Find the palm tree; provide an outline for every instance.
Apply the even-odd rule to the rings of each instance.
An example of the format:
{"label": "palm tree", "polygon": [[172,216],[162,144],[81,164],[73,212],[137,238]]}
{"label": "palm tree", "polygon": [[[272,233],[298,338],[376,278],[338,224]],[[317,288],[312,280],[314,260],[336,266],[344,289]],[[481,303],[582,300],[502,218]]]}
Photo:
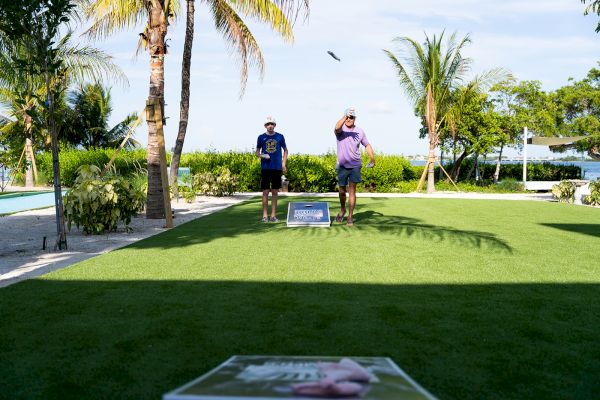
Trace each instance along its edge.
{"label": "palm tree", "polygon": [[[97,83],[93,84],[80,85],[76,90],[70,92],[67,97],[67,101],[71,109],[71,125],[66,133],[68,143],[72,145],[80,145],[88,149],[93,148],[116,148],[124,139],[137,117],[135,113],[131,114],[111,128],[108,127],[108,121],[112,112],[110,90]],[[138,146],[138,142],[130,138],[125,145],[131,148]]]}
{"label": "palm tree", "polygon": [[[80,0],[85,15],[93,21],[87,33],[94,38],[105,37],[122,28],[132,28],[146,19],[147,23],[144,33],[140,33],[140,44],[150,53],[150,88],[149,101],[158,100],[164,111],[164,57],[167,47],[165,41],[169,19],[175,18],[180,7],[177,0],[97,0]],[[308,9],[309,0],[298,0],[300,5],[296,6],[296,0],[249,0],[240,2],[232,0],[205,0],[211,10],[216,28],[237,51],[241,59],[242,92],[247,78],[249,62],[257,65],[262,73],[264,61],[256,41],[239,14],[252,17],[270,24],[273,29],[285,38],[291,38],[291,26],[287,17],[300,9],[301,5]],[[155,122],[148,120],[148,149],[147,153],[148,191],[146,212],[147,218],[164,218],[164,209],[160,167],[160,152],[165,150],[160,148]],[[190,51],[188,61],[184,61],[182,84],[182,124],[177,140],[180,156],[187,125],[187,111],[189,107],[189,67],[191,56],[191,40],[193,33],[192,25],[188,25],[186,50]],[[188,3],[188,16],[193,15],[194,7]]]}
{"label": "palm tree", "polygon": [[452,119],[460,115],[458,104],[473,93],[480,92],[483,88],[505,76],[506,72],[501,69],[494,69],[477,77],[466,85],[464,90],[457,91],[464,83],[464,79],[470,67],[471,59],[463,57],[462,50],[471,41],[468,35],[457,41],[455,32],[448,38],[445,47],[442,43],[445,31],[438,38],[435,34],[431,39],[425,34],[425,41],[423,45],[408,37],[398,37],[393,40],[404,46],[405,52],[401,55],[402,62],[389,50],[383,49],[395,67],[399,82],[402,88],[414,105],[416,114],[422,118],[422,123],[428,137],[428,160],[426,165],[427,175],[427,193],[435,192],[434,174],[435,150],[439,143],[440,137],[440,129],[444,123],[453,124]]}
{"label": "palm tree", "polygon": [[[0,32],[0,99],[0,103],[8,109],[8,115],[13,119],[0,129],[4,135],[6,140],[11,143],[11,152],[20,154],[26,139],[32,140],[36,148],[42,148],[49,149],[51,140],[46,125],[47,112],[43,106],[43,99],[46,95],[47,88],[44,77],[28,70],[16,67],[15,60],[29,59],[31,49],[24,43],[12,40]],[[127,79],[123,72],[112,61],[112,57],[95,48],[73,43],[71,30],[56,39],[56,57],[62,61],[62,70],[59,75],[51,79],[51,85],[58,96],[57,100],[59,104],[62,94],[67,87],[74,83],[81,83],[87,80],[102,81],[113,79],[125,84]]]}

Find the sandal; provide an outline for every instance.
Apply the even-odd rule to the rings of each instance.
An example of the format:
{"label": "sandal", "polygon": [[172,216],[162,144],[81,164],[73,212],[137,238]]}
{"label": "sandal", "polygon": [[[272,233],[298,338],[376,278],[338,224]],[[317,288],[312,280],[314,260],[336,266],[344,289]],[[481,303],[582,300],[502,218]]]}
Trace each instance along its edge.
{"label": "sandal", "polygon": [[345,215],[345,212],[341,213],[338,213],[338,214],[335,219],[337,221],[335,222],[342,223],[343,221],[343,219]]}
{"label": "sandal", "polygon": [[353,226],[353,222],[352,219],[348,219],[347,222],[347,226]]}
{"label": "sandal", "polygon": [[267,217],[263,217],[261,220],[262,223],[266,223],[268,222],[268,218]]}

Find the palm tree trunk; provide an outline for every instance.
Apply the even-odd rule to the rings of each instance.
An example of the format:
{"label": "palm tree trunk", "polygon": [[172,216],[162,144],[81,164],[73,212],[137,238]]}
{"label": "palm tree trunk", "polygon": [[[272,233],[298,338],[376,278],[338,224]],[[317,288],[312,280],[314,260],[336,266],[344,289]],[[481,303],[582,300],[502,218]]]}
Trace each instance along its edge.
{"label": "palm tree trunk", "polygon": [[174,192],[177,193],[178,189],[176,184],[179,165],[188,124],[190,87],[190,73],[192,49],[194,30],[194,0],[187,0],[187,10],[186,29],[182,67],[182,84],[181,91],[180,114],[179,129],[178,134],[173,152],[170,169],[170,185],[174,188]]}
{"label": "palm tree trunk", "polygon": [[504,143],[502,143],[500,148],[498,158],[496,164],[496,168],[493,177],[493,181],[495,184],[498,183],[500,170],[501,166],[501,161]]}
{"label": "palm tree trunk", "polygon": [[55,215],[57,230],[57,235],[54,250],[67,250],[67,244],[62,193],[60,178],[59,147],[54,116],[54,103],[53,94],[50,81],[50,75],[48,69],[48,62],[46,58],[44,67],[45,72],[48,112],[48,129],[51,139],[53,174],[53,181],[55,201]]}
{"label": "palm tree trunk", "polygon": [[428,157],[428,169],[427,192],[429,194],[435,192],[435,180],[434,173],[435,161],[434,163],[435,157],[435,141],[430,139],[430,143]]}
{"label": "palm tree trunk", "polygon": [[[149,20],[147,37],[150,56],[150,69],[149,102],[159,99],[161,110],[164,110],[164,70],[165,40],[167,32],[167,22],[164,9],[165,0],[146,0],[146,6],[148,10]],[[146,217],[150,219],[160,219],[165,218],[165,212],[160,164],[160,148],[156,122],[148,118],[148,141],[147,154],[148,188],[146,207]],[[160,116],[165,116],[163,111]]]}

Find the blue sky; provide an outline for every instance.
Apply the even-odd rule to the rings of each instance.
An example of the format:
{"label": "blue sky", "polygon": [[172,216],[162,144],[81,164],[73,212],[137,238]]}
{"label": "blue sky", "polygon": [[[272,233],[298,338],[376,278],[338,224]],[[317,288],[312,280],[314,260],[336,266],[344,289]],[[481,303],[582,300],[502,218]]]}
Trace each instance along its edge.
{"label": "blue sky", "polygon": [[[545,90],[552,90],[568,83],[568,78],[581,79],[600,59],[600,35],[594,32],[598,16],[583,16],[584,7],[579,0],[412,0],[312,0],[310,18],[306,23],[298,22],[295,27],[295,44],[286,44],[269,30],[255,23],[249,24],[262,49],[266,64],[265,78],[260,82],[257,70],[251,70],[245,96],[239,100],[239,65],[214,27],[203,2],[196,2],[196,32],[193,50],[189,125],[184,151],[215,149],[219,151],[253,149],[258,135],[264,131],[262,124],[266,115],[273,115],[278,121],[277,130],[285,135],[291,153],[322,154],[334,148],[333,126],[349,104],[357,109],[357,124],[364,129],[377,153],[410,155],[426,153],[427,143],[418,138],[419,123],[399,86],[393,68],[381,49],[396,50],[393,37],[406,36],[422,41],[426,32],[430,36],[443,30],[471,35],[472,41],[464,54],[474,60],[471,76],[490,68],[501,67],[508,69],[520,80],[540,80]],[[149,66],[147,53],[133,58],[140,29],[124,32],[96,44],[114,56],[117,63],[129,77],[129,87],[112,86],[113,122],[122,119],[128,113],[141,110],[148,95]],[[167,150],[174,146],[179,116],[180,73],[185,23],[184,16],[170,27],[170,51],[166,63],[166,113],[169,118],[165,129]],[[135,137],[144,145],[147,141],[147,129],[145,125],[136,131]],[[327,54],[327,50],[333,50],[343,61],[337,62]],[[551,154],[540,148],[533,151],[534,155]]]}

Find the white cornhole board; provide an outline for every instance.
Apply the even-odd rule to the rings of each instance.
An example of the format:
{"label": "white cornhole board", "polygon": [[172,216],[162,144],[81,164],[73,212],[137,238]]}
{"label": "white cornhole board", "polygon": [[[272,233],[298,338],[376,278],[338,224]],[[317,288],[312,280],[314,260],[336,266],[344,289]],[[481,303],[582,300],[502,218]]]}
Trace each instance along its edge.
{"label": "white cornhole board", "polygon": [[[310,399],[306,397],[293,395],[291,384],[317,381],[323,378],[318,366],[320,362],[337,363],[344,357],[288,356],[233,356],[224,363],[193,381],[163,396],[163,400],[267,400]],[[377,400],[435,400],[434,396],[429,393],[413,380],[388,357],[351,357],[351,359],[367,370],[371,377],[369,382],[359,383],[364,386],[359,397],[354,396],[345,398],[352,399]],[[333,397],[309,397],[314,400],[330,399]]]}
{"label": "white cornhole board", "polygon": [[329,202],[291,202],[288,204],[287,225],[289,227],[300,227],[304,226],[325,227],[330,227],[331,223],[330,219],[329,206]]}

